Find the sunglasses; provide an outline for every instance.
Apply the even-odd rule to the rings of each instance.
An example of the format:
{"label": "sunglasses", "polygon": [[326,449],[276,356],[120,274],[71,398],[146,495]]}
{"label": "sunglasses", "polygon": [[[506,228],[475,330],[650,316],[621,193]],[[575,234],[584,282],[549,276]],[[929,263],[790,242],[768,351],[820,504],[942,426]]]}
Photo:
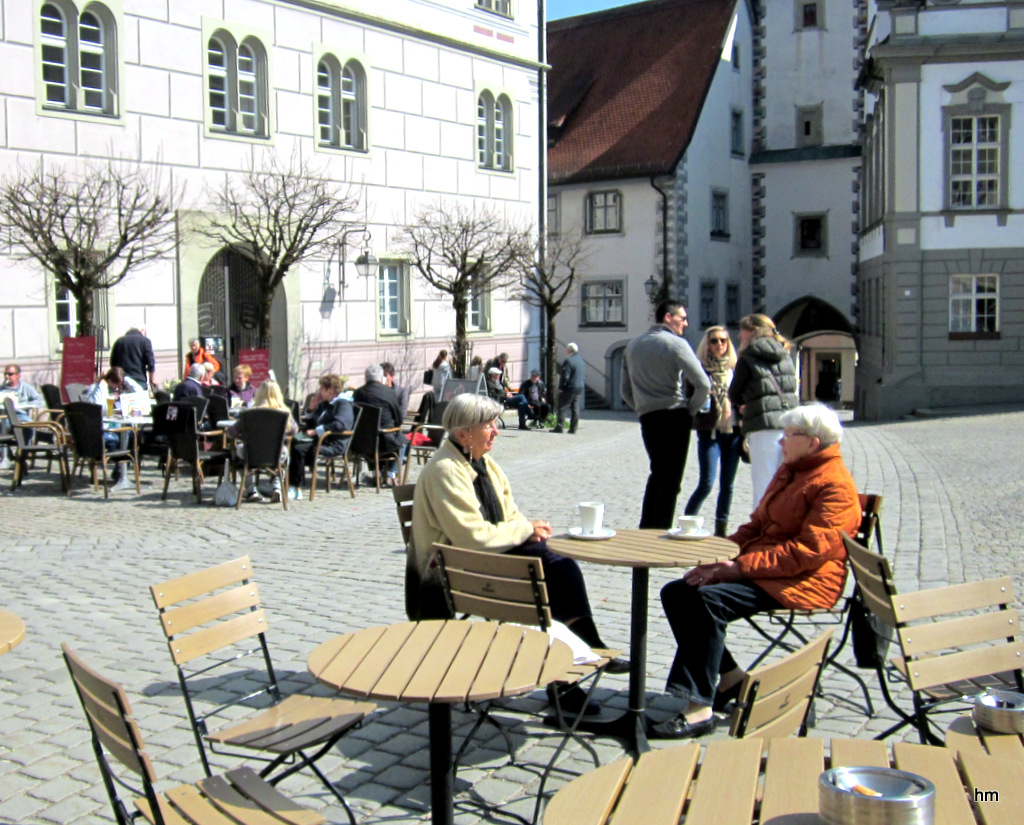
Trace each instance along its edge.
{"label": "sunglasses", "polygon": [[20,374],[17,372],[4,372],[5,376],[14,376]]}
{"label": "sunglasses", "polygon": [[710,338],[709,341],[710,344],[727,344],[729,339],[725,338]]}

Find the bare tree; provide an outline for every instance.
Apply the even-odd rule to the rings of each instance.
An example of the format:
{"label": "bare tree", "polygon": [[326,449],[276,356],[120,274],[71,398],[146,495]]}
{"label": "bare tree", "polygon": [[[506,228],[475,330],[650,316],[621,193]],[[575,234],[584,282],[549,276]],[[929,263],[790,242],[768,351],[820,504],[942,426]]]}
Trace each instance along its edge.
{"label": "bare tree", "polygon": [[285,161],[269,151],[260,166],[254,159],[240,176],[227,176],[222,186],[210,194],[212,213],[207,222],[197,227],[197,233],[234,249],[250,258],[255,265],[259,289],[258,331],[261,346],[269,348],[271,340],[271,308],[275,292],[292,266],[306,259],[322,257],[341,240],[344,231],[354,223],[346,217],[355,214],[360,204],[359,194],[353,187],[333,181],[322,171],[294,154]]}
{"label": "bare tree", "polygon": [[446,202],[442,200],[421,209],[413,223],[402,228],[393,239],[395,248],[407,254],[411,263],[427,282],[439,292],[450,296],[457,320],[452,357],[453,372],[458,377],[464,377],[466,369],[468,312],[472,298],[489,290],[509,286],[520,281],[524,272],[531,267],[533,254],[529,230],[520,227],[490,207],[473,208],[456,202]]}
{"label": "bare tree", "polygon": [[578,228],[547,237],[542,253],[538,253],[538,264],[523,273],[515,297],[541,309],[544,317],[545,331],[542,360],[549,393],[553,405],[557,405],[556,340],[555,321],[563,306],[573,294],[579,282],[579,278],[587,271],[590,254],[585,236]]}
{"label": "bare tree", "polygon": [[177,244],[175,217],[183,190],[162,182],[159,173],[130,162],[110,161],[86,165],[75,171],[60,167],[45,168],[41,162],[33,171],[22,170],[0,180],[0,231],[9,238],[17,260],[35,262],[73,295],[77,303],[78,335],[94,334],[94,291],[109,289],[122,281],[129,273],[171,252]]}

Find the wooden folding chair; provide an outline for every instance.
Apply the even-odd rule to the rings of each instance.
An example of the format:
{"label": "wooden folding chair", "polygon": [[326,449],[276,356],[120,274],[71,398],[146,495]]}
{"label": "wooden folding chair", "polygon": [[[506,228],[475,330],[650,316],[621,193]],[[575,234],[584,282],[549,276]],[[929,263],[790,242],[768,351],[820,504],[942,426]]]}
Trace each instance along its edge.
{"label": "wooden folding chair", "polygon": [[[325,471],[325,491],[330,494],[331,484],[336,478],[336,462],[340,461],[342,465],[344,476],[352,498],[355,498],[355,487],[350,468],[349,457],[353,439],[353,434],[358,426],[362,411],[356,406],[353,429],[339,433],[332,431],[326,431],[318,439],[312,466],[312,475],[310,489],[310,501],[315,499],[317,484],[317,474],[318,468],[323,467]],[[347,438],[344,451],[340,454],[330,455],[322,455],[322,447],[326,439],[338,435]]]}
{"label": "wooden folding chair", "polygon": [[[790,633],[802,644],[807,644],[809,640],[808,634],[822,627],[842,625],[843,631],[839,642],[833,649],[825,665],[833,666],[853,679],[859,686],[865,699],[865,709],[868,716],[873,716],[874,708],[866,683],[860,675],[836,660],[845,647],[851,631],[851,619],[850,606],[856,595],[852,594],[830,608],[810,610],[779,609],[746,617],[747,624],[769,643],[749,665],[749,669],[755,669],[777,646],[791,652],[798,648],[785,640]],[[881,553],[882,541],[880,522],[880,512],[883,500],[881,495],[860,493],[859,497],[862,511],[862,518],[855,538],[867,547],[873,536]],[[777,626],[777,632],[767,631],[758,620],[767,617],[767,624]]]}
{"label": "wooden folding chair", "polygon": [[[89,725],[93,748],[118,825],[129,825],[140,814],[153,825],[226,825],[265,825],[269,822],[296,825],[319,825],[326,820],[314,811],[300,806],[279,792],[249,768],[239,768],[214,777],[210,776],[191,785],[180,785],[158,793],[154,787],[156,777],[123,687],[85,665],[66,644],[62,644],[64,658]],[[136,776],[142,787],[136,791],[115,772],[111,763],[118,763]],[[138,813],[133,814],[118,793],[118,785],[140,796],[133,801]]]}
{"label": "wooden folding chair", "polygon": [[827,652],[834,630],[828,629],[816,639],[777,662],[749,671],[743,681],[737,706],[731,718],[730,734],[738,738],[755,737],[766,739],[791,735],[806,736],[821,673],[828,660]]}
{"label": "wooden folding chair", "polygon": [[[438,544],[432,548],[453,614],[465,614],[495,621],[535,626],[546,632],[553,623],[542,561],[537,558],[471,550]],[[559,700],[559,693],[556,688],[552,692],[557,723],[564,736],[544,771],[538,791],[534,817],[535,823],[539,814],[547,779],[556,761],[570,738],[574,738],[591,751],[596,766],[600,764],[596,752],[577,736],[577,728],[584,716],[582,709],[571,722],[567,720]],[[591,649],[598,658],[594,663],[574,665],[559,684],[566,685],[589,681],[588,701],[596,688],[601,676],[612,659],[620,655],[621,651],[604,649]],[[486,706],[458,753],[456,764],[476,731],[489,717]],[[510,741],[509,752],[513,755]]]}
{"label": "wooden folding chair", "polygon": [[[315,764],[349,731],[359,725],[377,706],[372,703],[294,694],[283,698],[274,671],[265,634],[267,622],[247,555],[223,564],[154,585],[150,589],[160,616],[204,770],[211,774],[206,750],[238,756],[264,753],[267,764],[259,773],[273,785],[299,770],[309,768],[343,805],[353,825],[355,818],[344,797]],[[258,663],[251,668],[234,671],[247,694],[223,703],[203,714],[193,701],[202,691],[196,682],[209,681],[210,671],[259,653]],[[212,733],[207,721],[229,708],[260,697],[269,699],[273,705],[245,721]],[[226,656],[210,663],[214,653]],[[247,650],[238,650],[241,645],[255,645]]]}
{"label": "wooden folding chair", "polygon": [[[1014,602],[1012,579],[1005,577],[911,592],[897,592],[888,560],[844,536],[848,557],[865,605],[882,624],[895,628],[901,655],[890,660],[888,669],[882,661],[876,669],[884,699],[900,720],[874,738],[883,739],[909,724],[917,727],[922,743],[942,744],[944,737],[930,730],[932,713],[964,711],[963,701],[990,688],[1024,691],[1021,663],[1024,658],[1024,643],[1020,640],[1018,612],[1010,607]],[[904,682],[912,692],[913,710],[909,714],[895,703],[888,688],[888,681]]]}

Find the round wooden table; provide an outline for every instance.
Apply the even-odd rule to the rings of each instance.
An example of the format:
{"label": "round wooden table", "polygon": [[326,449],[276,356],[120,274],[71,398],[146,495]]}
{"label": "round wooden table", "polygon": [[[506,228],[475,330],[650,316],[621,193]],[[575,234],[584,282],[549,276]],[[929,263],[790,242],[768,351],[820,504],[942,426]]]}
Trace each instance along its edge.
{"label": "round wooden table", "polygon": [[308,657],[308,671],[318,680],[341,691],[363,697],[397,701],[428,703],[432,821],[436,825],[452,825],[454,817],[453,802],[454,780],[451,727],[451,704],[480,701],[523,694],[562,678],[574,663],[570,647],[537,630],[492,622],[452,621],[424,621],[374,627],[332,638],[318,646]]}
{"label": "round wooden table", "polygon": [[1008,758],[1024,763],[1024,737],[1020,734],[1009,734],[986,730],[975,725],[971,714],[967,714],[954,719],[946,731],[945,742],[946,747],[956,751],[977,753]]}
{"label": "round wooden table", "polygon": [[712,536],[697,540],[676,539],[659,529],[622,529],[614,537],[604,540],[579,540],[564,535],[547,540],[547,545],[553,552],[580,561],[632,568],[629,703],[627,712],[613,721],[589,723],[584,719],[579,726],[588,730],[620,736],[626,739],[635,754],[648,750],[646,703],[646,657],[650,568],[693,567],[703,563],[721,561],[733,558],[739,553],[738,545],[726,539]]}
{"label": "round wooden table", "polygon": [[7,611],[0,610],[0,655],[10,651],[24,640],[25,634],[25,625],[23,620],[15,614]]}

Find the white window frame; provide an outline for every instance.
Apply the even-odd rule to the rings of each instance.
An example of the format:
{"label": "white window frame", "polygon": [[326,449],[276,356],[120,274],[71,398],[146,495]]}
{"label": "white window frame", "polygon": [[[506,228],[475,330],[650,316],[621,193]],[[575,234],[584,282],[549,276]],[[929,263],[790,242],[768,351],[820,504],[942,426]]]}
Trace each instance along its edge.
{"label": "white window frame", "polygon": [[730,147],[732,156],[737,157],[744,157],[746,153],[745,150],[745,142],[744,117],[743,111],[738,109],[730,109]]}
{"label": "white window frame", "polygon": [[614,234],[623,232],[623,198],[620,190],[597,190],[586,193],[584,206],[585,228],[585,234]]}
{"label": "white window frame", "polygon": [[982,275],[951,275],[949,281],[949,333],[951,339],[962,338],[998,338],[1000,333],[1000,286],[998,274],[986,274]]}
{"label": "white window frame", "polygon": [[720,240],[729,240],[730,236],[729,193],[724,189],[716,188],[711,191],[710,218],[710,238]]}
{"label": "white window frame", "polygon": [[505,17],[509,18],[513,18],[513,8],[512,6],[513,0],[475,0],[475,5],[477,9],[485,11]]}
{"label": "white window frame", "polygon": [[[1008,182],[1008,160],[1009,106],[981,106],[980,111],[965,111],[966,107],[946,107],[944,120],[946,152],[945,170],[947,182],[945,189],[946,208],[955,211],[981,211],[1005,208]],[[964,127],[969,124],[970,139],[966,141]],[[996,132],[994,140],[990,132],[993,126]]]}
{"label": "white window frame", "polygon": [[555,192],[556,193],[548,192],[547,197],[547,234],[550,236],[558,236],[561,231],[561,193]]}
{"label": "white window frame", "polygon": [[699,306],[700,316],[699,320],[701,328],[705,328],[718,324],[718,282],[714,280],[701,280],[700,285]]}
{"label": "white window frame", "polygon": [[378,267],[377,290],[377,317],[378,329],[381,335],[403,335],[411,332],[410,313],[410,284],[409,267],[401,261],[382,261]]}
{"label": "white window frame", "polygon": [[[271,56],[265,44],[274,42],[272,36],[267,32],[248,28],[220,21],[203,18],[204,54],[204,119],[208,136],[250,140],[264,140],[272,137],[273,97],[270,92],[270,78],[272,74]],[[211,61],[213,43],[219,44],[223,58],[220,64]]]}
{"label": "white window frame", "polygon": [[627,321],[625,279],[585,280],[581,286],[581,306],[580,327],[625,327]]}
{"label": "white window frame", "polygon": [[[118,93],[121,83],[118,55],[118,32],[122,27],[120,0],[111,0],[107,3],[87,2],[76,3],[71,0],[49,0],[34,6],[33,26],[36,54],[36,80],[38,113],[48,115],[118,117]],[[43,30],[45,21],[59,21],[60,32]]]}
{"label": "white window frame", "polygon": [[513,150],[514,132],[513,109],[510,95],[502,91],[496,92],[490,89],[478,90],[475,136],[476,146],[476,157],[478,168],[491,171],[508,172],[513,171]]}
{"label": "white window frame", "polygon": [[483,290],[473,289],[468,302],[466,323],[467,331],[475,333],[485,333],[491,331],[491,291],[485,288]]}
{"label": "white window frame", "polygon": [[[78,322],[78,315],[77,300],[68,288],[54,282],[54,312],[56,332],[58,344],[61,348],[65,334],[61,328],[67,327],[66,337],[73,337],[77,334]],[[62,314],[66,315],[66,320],[61,319]]]}
{"label": "white window frame", "polygon": [[[61,327],[69,327],[71,336],[77,336],[78,316],[77,300],[71,292],[62,288],[52,276],[47,276],[47,337],[51,353],[58,354],[63,351],[63,340],[61,336]],[[115,304],[110,289],[96,289],[93,294],[93,320],[98,347],[107,348],[112,344],[111,330],[115,320],[111,315],[111,307]],[[61,320],[61,306],[67,308],[67,320]],[[61,296],[65,291],[67,296]]]}
{"label": "white window frame", "polygon": [[[316,91],[314,96],[315,144],[317,150],[369,153],[369,62],[364,54],[342,54],[317,44],[314,48],[313,62]],[[321,84],[324,76],[329,80],[326,86]]]}

